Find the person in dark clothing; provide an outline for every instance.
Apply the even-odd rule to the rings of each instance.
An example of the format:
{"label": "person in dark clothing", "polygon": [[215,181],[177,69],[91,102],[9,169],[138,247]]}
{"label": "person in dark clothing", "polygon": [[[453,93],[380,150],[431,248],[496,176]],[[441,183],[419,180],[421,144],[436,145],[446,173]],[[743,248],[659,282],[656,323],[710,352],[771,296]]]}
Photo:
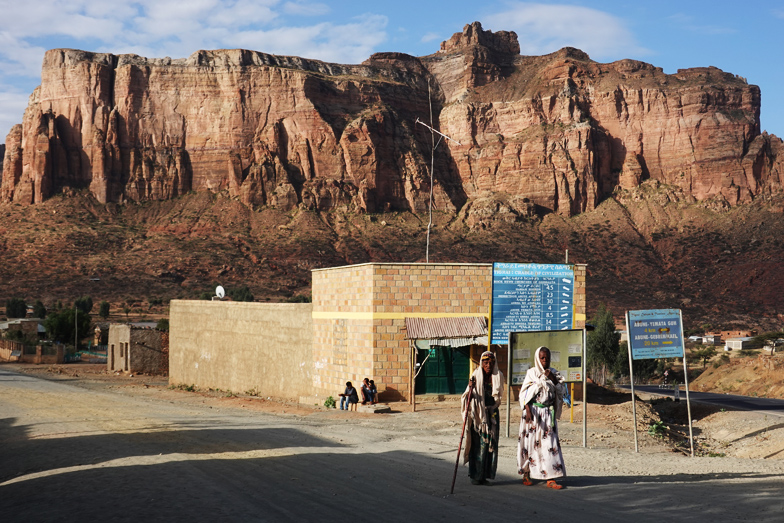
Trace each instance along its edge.
{"label": "person in dark clothing", "polygon": [[357,390],[355,389],[350,381],[346,382],[346,387],[344,393],[338,395],[341,397],[340,404],[340,410],[349,410],[349,408],[353,406],[354,409],[356,409],[356,404],[359,402]]}
{"label": "person in dark clothing", "polygon": [[[463,462],[469,464],[469,474],[472,484],[477,485],[487,484],[487,480],[495,478],[498,458],[499,428],[499,416],[498,411],[504,391],[504,377],[498,368],[495,356],[491,351],[485,351],[481,356],[480,365],[474,372],[468,386],[461,399],[461,407],[464,419],[469,418],[467,422],[470,428],[466,435],[466,444],[463,453]],[[470,403],[468,400],[469,389],[471,393]]]}

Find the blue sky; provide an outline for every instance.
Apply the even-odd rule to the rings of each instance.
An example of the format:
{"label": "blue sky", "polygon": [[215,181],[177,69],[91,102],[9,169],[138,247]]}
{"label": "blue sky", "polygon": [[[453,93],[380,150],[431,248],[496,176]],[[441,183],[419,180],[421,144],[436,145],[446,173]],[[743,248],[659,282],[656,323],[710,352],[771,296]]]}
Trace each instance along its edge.
{"label": "blue sky", "polygon": [[681,68],[711,65],[744,77],[762,89],[762,129],[784,138],[784,54],[784,1],[762,0],[749,4],[724,0],[691,0],[646,2],[618,0],[553,2],[397,0],[392,2],[279,0],[132,0],[117,3],[105,0],[0,0],[0,144],[13,124],[20,123],[29,94],[40,82],[40,68],[44,50],[63,47],[113,53],[134,53],[149,57],[186,57],[198,49],[243,48],[278,54],[295,55],[341,63],[359,63],[376,51],[399,51],[422,57],[438,50],[439,44],[468,23],[479,20],[486,29],[517,31],[523,55],[545,54],[566,46],[579,47],[600,63],[629,58],[650,62],[670,74]]}

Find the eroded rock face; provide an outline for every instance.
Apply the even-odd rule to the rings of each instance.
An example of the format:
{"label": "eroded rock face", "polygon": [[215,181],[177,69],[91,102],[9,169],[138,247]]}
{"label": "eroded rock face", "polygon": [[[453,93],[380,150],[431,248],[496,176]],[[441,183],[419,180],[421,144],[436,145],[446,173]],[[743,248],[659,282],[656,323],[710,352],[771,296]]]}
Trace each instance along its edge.
{"label": "eroded rock face", "polygon": [[581,51],[569,48],[541,57],[521,56],[514,32],[488,32],[475,22],[443,43],[436,54],[418,58],[400,53],[377,53],[360,65],[349,66],[243,50],[200,51],[185,59],[156,59],[58,49],[45,54],[41,85],[33,94],[22,125],[14,128],[7,138],[0,199],[34,204],[67,187],[89,189],[101,202],[171,198],[189,191],[227,191],[249,205],[376,211],[395,210],[426,211],[430,190],[431,133],[415,120],[429,121],[428,84],[431,90],[436,127],[452,138],[436,147],[434,194],[437,209],[483,213],[469,222],[481,223],[487,213],[503,211],[504,219],[551,212],[570,216],[590,209],[618,188],[633,188],[649,178],[678,187],[698,200],[720,197],[733,205],[782,189],[782,140],[759,132],[760,91],[744,80],[714,68],[689,69],[670,76],[650,64],[629,60],[599,65]]}

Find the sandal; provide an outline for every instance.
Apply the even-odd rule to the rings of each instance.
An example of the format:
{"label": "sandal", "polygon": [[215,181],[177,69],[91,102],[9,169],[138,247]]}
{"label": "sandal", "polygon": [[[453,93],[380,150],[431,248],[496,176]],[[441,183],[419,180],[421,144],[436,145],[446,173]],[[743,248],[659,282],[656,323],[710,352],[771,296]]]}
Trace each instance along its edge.
{"label": "sandal", "polygon": [[530,477],[526,476],[524,476],[522,481],[524,486],[529,486],[533,485],[532,480],[531,482]]}
{"label": "sandal", "polygon": [[547,483],[547,487],[553,489],[558,490],[563,489],[563,485],[559,485],[555,480],[548,480]]}

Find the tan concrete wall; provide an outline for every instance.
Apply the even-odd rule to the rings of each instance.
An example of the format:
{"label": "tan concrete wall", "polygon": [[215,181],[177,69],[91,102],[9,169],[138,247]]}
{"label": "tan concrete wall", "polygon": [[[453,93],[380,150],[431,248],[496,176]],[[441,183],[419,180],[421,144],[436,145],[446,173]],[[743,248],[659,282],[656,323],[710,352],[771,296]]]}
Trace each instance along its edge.
{"label": "tan concrete wall", "polygon": [[130,345],[130,338],[131,326],[126,324],[111,324],[109,328],[107,352],[107,370],[111,372],[118,371],[130,371],[130,359],[128,353],[128,348]]}
{"label": "tan concrete wall", "polygon": [[170,385],[194,385],[200,388],[210,388],[242,393],[253,390],[261,395],[296,400],[303,396],[312,396],[314,364],[312,348],[313,335],[312,304],[264,303],[175,300],[170,303],[169,360]]}

